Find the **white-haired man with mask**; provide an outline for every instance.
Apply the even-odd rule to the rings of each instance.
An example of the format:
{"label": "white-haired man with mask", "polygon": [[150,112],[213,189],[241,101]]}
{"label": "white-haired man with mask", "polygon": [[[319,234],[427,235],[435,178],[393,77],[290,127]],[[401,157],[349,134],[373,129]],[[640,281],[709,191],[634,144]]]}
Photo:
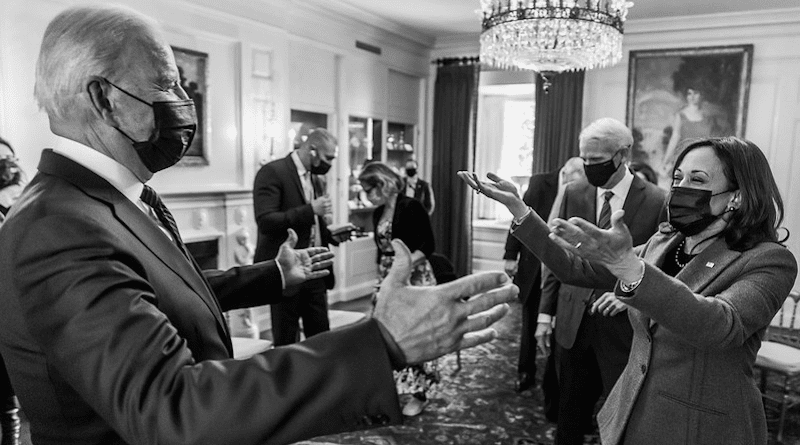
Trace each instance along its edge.
{"label": "white-haired man with mask", "polygon": [[[183,91],[171,49],[151,19],[123,7],[73,6],[56,16],[46,29],[37,65],[36,98],[49,117],[51,130],[66,142],[43,152],[38,171],[11,211],[0,233],[0,251],[14,253],[0,256],[0,349],[29,422],[35,444],[224,444],[289,443],[313,436],[401,422],[392,369],[488,341],[495,335],[488,327],[504,314],[517,289],[501,273],[474,275],[441,287],[407,288],[411,255],[401,242],[394,246],[399,255],[373,319],[310,339],[300,345],[274,349],[243,360],[235,360],[222,310],[280,301],[284,288],[323,276],[332,256],[321,247],[295,251],[293,231],[274,260],[226,271],[201,272],[187,253],[169,212],[146,181],[182,158],[196,128],[194,105]],[[463,302],[461,296],[482,295]]]}
{"label": "white-haired man with mask", "polygon": [[[590,289],[559,283],[553,274],[545,273],[535,336],[541,349],[549,349],[551,342],[551,315],[557,315],[555,326],[559,382],[557,424],[555,443],[559,445],[580,445],[584,443],[584,433],[591,433],[593,410],[599,398],[609,393],[627,363],[632,341],[632,329],[622,302],[606,313],[590,313],[591,304],[611,289]],[[633,139],[631,132],[623,123],[611,118],[601,118],[584,127],[579,136],[579,151],[587,181],[577,181],[566,186],[557,216],[563,219],[578,217],[594,222],[598,227],[607,228],[613,211],[625,209],[624,221],[630,229],[634,245],[643,244],[658,228],[659,223],[666,219],[664,191],[633,174],[628,167]]]}

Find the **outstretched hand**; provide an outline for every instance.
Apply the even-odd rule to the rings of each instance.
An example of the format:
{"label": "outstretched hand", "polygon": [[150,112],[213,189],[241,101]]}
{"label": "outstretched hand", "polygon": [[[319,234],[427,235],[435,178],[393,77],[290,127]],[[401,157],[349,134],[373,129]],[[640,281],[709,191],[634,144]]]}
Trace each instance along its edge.
{"label": "outstretched hand", "polygon": [[286,287],[292,286],[310,280],[324,277],[331,272],[325,269],[332,267],[334,254],[324,247],[311,247],[304,249],[295,249],[298,238],[294,230],[288,228],[288,236],[286,241],[280,245],[276,260],[283,272]]}
{"label": "outstretched hand", "polygon": [[373,317],[382,323],[401,350],[408,364],[424,362],[458,350],[469,348],[493,340],[497,334],[490,326],[508,313],[508,303],[516,297],[518,290],[504,272],[488,272],[472,275],[438,286],[411,286],[409,280],[412,270],[412,256],[405,244],[399,240],[392,240],[395,256],[391,270],[382,283]]}
{"label": "outstretched hand", "polygon": [[479,180],[477,174],[464,171],[460,171],[456,173],[461,179],[480,194],[481,193],[494,200],[499,202],[507,207],[515,217],[520,217],[527,212],[528,207],[518,195],[516,186],[511,182],[503,179],[493,173],[488,173],[487,176],[492,182],[484,181]]}
{"label": "outstretched hand", "polygon": [[567,249],[589,261],[601,264],[617,276],[628,268],[635,264],[635,269],[639,270],[640,266],[632,247],[632,238],[629,230],[623,221],[624,210],[617,210],[611,216],[611,227],[607,229],[601,229],[589,222],[579,217],[573,217],[566,220],[555,218],[550,224],[551,232],[549,237],[563,248]]}

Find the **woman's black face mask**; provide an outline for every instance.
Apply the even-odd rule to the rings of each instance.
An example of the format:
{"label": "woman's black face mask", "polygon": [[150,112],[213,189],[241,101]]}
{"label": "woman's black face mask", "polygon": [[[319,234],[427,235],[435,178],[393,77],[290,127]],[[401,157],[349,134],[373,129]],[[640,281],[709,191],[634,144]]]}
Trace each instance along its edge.
{"label": "woman's black face mask", "polygon": [[119,128],[116,129],[131,141],[139,157],[145,166],[150,172],[155,173],[176,164],[185,154],[192,142],[197,128],[196,110],[193,100],[160,101],[149,103],[106,80],[110,84],[125,94],[153,108],[155,129],[148,141],[136,141]]}
{"label": "woman's black face mask", "polygon": [[710,203],[711,197],[732,191],[728,190],[714,194],[709,190],[677,186],[673,186],[670,193],[668,205],[668,217],[669,223],[679,231],[686,236],[692,236],[701,232],[728,211],[728,209],[719,215],[714,215],[711,210]]}
{"label": "woman's black face mask", "polygon": [[6,187],[19,184],[21,180],[21,170],[15,161],[11,158],[0,158],[0,189],[6,188]]}

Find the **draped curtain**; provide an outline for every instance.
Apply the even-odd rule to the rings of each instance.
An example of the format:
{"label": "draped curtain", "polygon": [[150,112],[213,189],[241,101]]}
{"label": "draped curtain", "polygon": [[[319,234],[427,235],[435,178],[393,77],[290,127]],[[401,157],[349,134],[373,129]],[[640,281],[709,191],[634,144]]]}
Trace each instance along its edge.
{"label": "draped curtain", "polygon": [[456,172],[460,170],[474,170],[475,127],[477,107],[478,85],[480,67],[477,58],[437,59],[438,66],[434,92],[433,137],[433,159],[431,183],[437,202],[436,210],[432,216],[432,224],[438,251],[448,257],[453,263],[456,272],[460,277],[471,272],[472,243],[471,238],[472,205],[470,188],[457,178]]}
{"label": "draped curtain", "polygon": [[[476,128],[475,171],[483,177],[487,172],[498,172],[501,166],[500,150],[503,145],[503,135],[506,97],[502,96],[494,96],[480,95]],[[496,209],[504,206],[491,199],[477,199],[474,203],[475,218],[480,219],[495,219]]]}
{"label": "draped curtain", "polygon": [[543,91],[547,81],[540,75],[536,77],[536,93],[534,143],[532,173],[536,174],[560,169],[569,158],[578,155],[578,138],[582,125],[582,111],[584,76],[585,72],[581,70],[576,72],[566,72],[549,76],[550,85],[547,92]]}

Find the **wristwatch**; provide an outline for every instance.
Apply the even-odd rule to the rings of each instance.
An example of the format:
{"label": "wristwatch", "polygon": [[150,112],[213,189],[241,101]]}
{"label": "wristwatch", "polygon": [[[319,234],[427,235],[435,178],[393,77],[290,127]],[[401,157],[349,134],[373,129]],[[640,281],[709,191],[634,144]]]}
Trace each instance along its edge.
{"label": "wristwatch", "polygon": [[521,217],[512,219],[512,230],[519,226],[520,225],[531,215],[532,211],[532,210],[529,206],[527,210]]}

